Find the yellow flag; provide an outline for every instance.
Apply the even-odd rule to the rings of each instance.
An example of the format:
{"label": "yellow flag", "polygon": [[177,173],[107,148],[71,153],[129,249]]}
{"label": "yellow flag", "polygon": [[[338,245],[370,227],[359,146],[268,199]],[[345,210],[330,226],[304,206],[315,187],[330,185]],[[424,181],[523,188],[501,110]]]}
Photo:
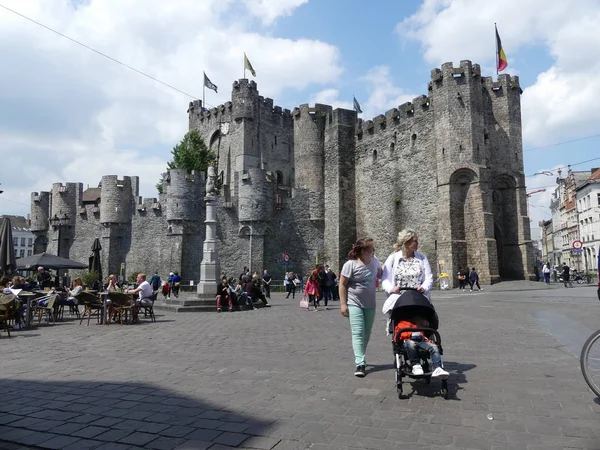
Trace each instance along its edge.
{"label": "yellow flag", "polygon": [[245,69],[249,70],[254,77],[256,77],[256,73],[247,57],[245,53],[244,54],[244,61]]}

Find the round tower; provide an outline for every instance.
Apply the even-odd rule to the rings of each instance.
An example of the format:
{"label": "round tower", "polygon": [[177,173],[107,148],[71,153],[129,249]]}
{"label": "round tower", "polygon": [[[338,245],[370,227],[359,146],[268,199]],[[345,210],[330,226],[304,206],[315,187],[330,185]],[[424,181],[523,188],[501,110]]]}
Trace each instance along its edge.
{"label": "round tower", "polygon": [[48,231],[49,227],[51,196],[50,192],[33,192],[31,195],[31,231],[35,233]]}
{"label": "round tower", "polygon": [[79,198],[78,191],[82,189],[82,183],[77,183],[54,183],[52,187],[51,202],[51,213],[52,217],[57,216],[62,218],[65,214],[73,221],[75,221],[77,214],[77,205]]}
{"label": "round tower", "polygon": [[310,194],[309,213],[310,219],[319,220],[324,219],[324,154],[325,150],[324,137],[327,118],[332,114],[332,107],[327,105],[317,104],[311,109],[306,103],[296,108],[293,113],[294,121],[294,149],[295,187],[301,189],[306,189]]}
{"label": "round tower", "polygon": [[166,177],[166,202],[167,206],[166,217],[168,221],[177,220],[182,220],[197,221],[202,220],[202,215],[204,192],[204,177],[200,174],[193,172],[189,173],[184,169],[170,169]]}
{"label": "round tower", "polygon": [[116,175],[107,175],[102,177],[101,184],[100,223],[129,223],[133,214],[134,204],[134,199],[132,193],[132,182],[131,177],[125,176],[120,181]]}
{"label": "round tower", "polygon": [[266,175],[266,171],[256,168],[250,168],[241,174],[239,182],[239,212],[238,216],[240,222],[255,221],[270,221],[273,216],[274,194],[274,184]]}

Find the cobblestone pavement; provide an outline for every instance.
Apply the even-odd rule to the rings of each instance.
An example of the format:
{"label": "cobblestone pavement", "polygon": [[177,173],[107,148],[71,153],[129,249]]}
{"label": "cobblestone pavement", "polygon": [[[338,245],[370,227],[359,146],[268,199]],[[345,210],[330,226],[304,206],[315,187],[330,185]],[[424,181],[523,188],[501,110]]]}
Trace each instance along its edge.
{"label": "cobblestone pavement", "polygon": [[[0,448],[101,449],[209,449],[240,448],[287,450],[304,449],[467,449],[506,450],[600,449],[599,405],[583,380],[576,357],[564,328],[574,323],[581,328],[569,331],[584,342],[587,332],[600,327],[600,308],[595,287],[546,288],[540,283],[502,283],[480,292],[437,291],[432,294],[440,319],[452,398],[445,400],[435,392],[440,383],[414,383],[415,394],[406,400],[396,398],[390,344],[384,332],[384,316],[379,314],[368,352],[369,371],[365,379],[355,379],[347,318],[340,317],[337,302],[330,311],[309,312],[298,309],[298,298],[287,300],[280,294],[273,295],[272,308],[252,312],[167,314],[158,316],[158,322],[131,326],[80,325],[71,320],[26,331],[15,331],[11,340],[3,332],[0,341]],[[549,313],[555,322],[539,321]],[[404,392],[412,392],[407,382]]]}

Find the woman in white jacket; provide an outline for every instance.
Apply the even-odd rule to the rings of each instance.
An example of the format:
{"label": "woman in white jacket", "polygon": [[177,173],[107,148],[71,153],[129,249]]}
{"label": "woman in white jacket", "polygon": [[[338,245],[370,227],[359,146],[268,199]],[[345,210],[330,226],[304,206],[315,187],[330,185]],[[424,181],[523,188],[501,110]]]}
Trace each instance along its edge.
{"label": "woman in white jacket", "polygon": [[411,229],[404,229],[398,233],[397,241],[394,247],[395,251],[388,257],[383,267],[382,280],[382,287],[388,295],[388,298],[384,304],[383,309],[383,313],[387,313],[393,309],[395,303],[401,292],[400,287],[408,287],[413,288],[422,293],[430,300],[430,291],[433,285],[433,277],[430,265],[426,256],[418,252],[418,237],[415,231]]}

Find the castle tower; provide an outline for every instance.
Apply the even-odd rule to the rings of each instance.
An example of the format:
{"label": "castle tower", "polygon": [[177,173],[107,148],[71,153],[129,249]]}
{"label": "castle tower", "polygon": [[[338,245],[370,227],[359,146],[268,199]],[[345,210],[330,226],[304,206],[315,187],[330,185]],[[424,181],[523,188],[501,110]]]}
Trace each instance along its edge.
{"label": "castle tower", "polygon": [[48,242],[48,236],[51,202],[51,193],[42,191],[38,193],[34,191],[31,195],[31,231],[35,236],[33,253],[36,254],[44,252],[47,250]]}
{"label": "castle tower", "polygon": [[450,63],[443,64],[441,69],[434,69],[431,74],[430,90],[434,114],[434,137],[438,171],[438,258],[446,262],[443,271],[456,274],[459,266],[477,267],[482,282],[489,282],[498,276],[494,269],[497,259],[491,210],[488,199],[489,174],[486,168],[486,155],[484,151],[484,120],[485,116],[480,68],[477,64],[472,65],[470,61],[462,61],[457,69]]}
{"label": "castle tower", "polygon": [[241,153],[236,162],[236,170],[246,170],[250,168],[260,168],[261,157],[260,146],[261,134],[259,116],[259,96],[256,83],[245,79],[241,79],[233,83],[232,96],[232,111],[231,115],[236,124],[238,140],[242,145]]}
{"label": "castle tower", "polygon": [[485,141],[490,170],[490,182],[488,199],[493,215],[493,229],[498,257],[498,273],[501,277],[517,279],[532,278],[533,255],[527,206],[523,160],[521,114],[520,96],[522,92],[518,77],[502,74],[495,83],[491,78],[483,78],[483,99],[487,113],[485,117]]}
{"label": "castle tower", "polygon": [[203,204],[204,192],[204,176],[193,171],[189,172],[183,169],[170,169],[166,175],[166,215],[168,227],[166,233],[170,248],[169,265],[169,271],[178,271],[183,278],[196,279],[198,266],[197,261],[202,259],[202,245],[204,237],[203,224],[205,216],[205,209]]}
{"label": "castle tower", "polygon": [[311,109],[306,103],[293,110],[294,124],[294,149],[295,185],[296,189],[305,189],[309,195],[309,219],[314,220],[324,220],[325,216],[324,197],[325,131],[327,119],[332,112],[332,106],[317,104]]}
{"label": "castle tower", "polygon": [[101,178],[100,222],[104,227],[102,231],[102,239],[103,267],[106,273],[121,273],[121,264],[125,263],[132,244],[131,239],[131,223],[139,193],[139,178],[126,176],[121,179],[116,175],[107,175]]}
{"label": "castle tower", "polygon": [[77,207],[79,202],[82,197],[83,187],[82,183],[54,183],[52,187],[51,196],[50,220],[57,218],[62,220],[61,227],[50,227],[50,234],[49,251],[61,257],[69,258],[69,250],[75,236],[75,224],[77,217]]}
{"label": "castle tower", "polygon": [[[324,213],[325,227],[324,244],[325,256],[330,266],[336,269],[342,267],[348,251],[356,239],[356,215],[346,213],[355,210],[356,193],[355,188],[355,154],[356,146],[355,133],[357,118],[356,111],[340,109],[335,109],[328,118],[325,128],[324,151]],[[344,216],[344,220],[339,219]]]}

